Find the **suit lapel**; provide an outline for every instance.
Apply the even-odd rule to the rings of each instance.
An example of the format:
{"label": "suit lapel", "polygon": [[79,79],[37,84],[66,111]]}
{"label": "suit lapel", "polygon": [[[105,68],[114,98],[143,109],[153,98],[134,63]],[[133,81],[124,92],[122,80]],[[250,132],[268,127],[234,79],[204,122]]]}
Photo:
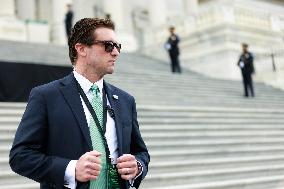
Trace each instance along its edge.
{"label": "suit lapel", "polygon": [[120,105],[119,98],[115,98],[113,97],[119,95],[115,93],[117,91],[111,85],[104,81],[104,88],[107,95],[107,97],[111,107],[113,108],[115,116],[115,124],[117,137],[118,145],[118,150],[120,155],[122,155],[122,126],[120,112]]}
{"label": "suit lapel", "polygon": [[78,92],[77,87],[76,81],[73,74],[69,74],[62,82],[62,86],[63,85],[60,89],[66,101],[70,107],[76,119],[86,141],[88,145],[89,149],[92,149],[92,145],[90,136],[89,129],[87,123],[86,117],[84,112],[81,100]]}

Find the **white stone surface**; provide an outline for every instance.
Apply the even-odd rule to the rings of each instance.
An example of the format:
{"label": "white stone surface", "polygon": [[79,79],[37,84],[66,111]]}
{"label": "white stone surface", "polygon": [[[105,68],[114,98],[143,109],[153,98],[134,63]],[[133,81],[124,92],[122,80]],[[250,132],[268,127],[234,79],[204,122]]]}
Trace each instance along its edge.
{"label": "white stone surface", "polygon": [[27,39],[25,23],[16,19],[12,18],[2,18],[4,17],[0,18],[0,39],[2,39],[14,41],[26,41]]}
{"label": "white stone surface", "polygon": [[19,19],[26,20],[34,20],[36,17],[35,12],[36,14],[35,0],[17,0],[15,4],[17,12],[17,15]]}
{"label": "white stone surface", "polygon": [[4,16],[4,17],[8,16],[10,17],[14,17],[15,9],[15,5],[14,0],[0,0],[0,17]]}
{"label": "white stone surface", "polygon": [[185,14],[190,15],[194,15],[198,13],[198,0],[183,0],[183,6],[185,13]]}
{"label": "white stone surface", "polygon": [[60,45],[65,45],[67,42],[67,38],[65,32],[64,19],[66,11],[66,4],[64,0],[53,0],[51,1],[52,7],[52,20],[50,24],[51,39],[52,43]]}
{"label": "white stone surface", "polygon": [[44,23],[36,22],[31,22],[27,23],[27,39],[29,42],[44,43],[49,43],[49,28],[48,24]]}

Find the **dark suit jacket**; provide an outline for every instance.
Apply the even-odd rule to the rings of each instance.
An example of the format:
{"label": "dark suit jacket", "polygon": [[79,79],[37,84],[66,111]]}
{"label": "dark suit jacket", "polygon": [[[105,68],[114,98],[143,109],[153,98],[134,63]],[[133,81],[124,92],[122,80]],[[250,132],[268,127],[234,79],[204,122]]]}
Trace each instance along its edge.
{"label": "dark suit jacket", "polygon": [[240,66],[240,62],[243,62],[244,63],[244,67],[241,68],[242,74],[244,75],[249,74],[249,75],[255,72],[253,62],[253,58],[254,60],[252,53],[249,52],[241,54],[239,59],[238,62],[238,66]]}
{"label": "dark suit jacket", "polygon": [[[88,127],[87,122],[78,92],[75,77],[71,74],[64,78],[35,88],[31,92],[30,97],[26,109],[16,133],[13,145],[10,154],[10,158],[9,162],[12,170],[21,175],[29,178],[41,183],[41,188],[64,188],[64,178],[65,170],[70,160],[76,160],[86,152],[92,150],[91,140]],[[142,165],[144,170],[142,175],[135,182],[134,186],[138,188],[141,181],[146,175],[150,158],[146,147],[141,137],[138,126],[136,108],[135,102],[133,97],[125,92],[105,82],[104,87],[107,94],[109,102],[115,113],[115,121],[118,143],[119,156],[123,154],[133,154]],[[78,183],[77,188],[88,188],[90,183]],[[123,188],[129,188],[129,184],[126,180]],[[113,98],[113,94],[119,97],[117,100]]]}
{"label": "dark suit jacket", "polygon": [[179,49],[178,44],[180,40],[178,36],[175,34],[173,36],[174,39],[171,38],[171,36],[168,38],[167,43],[171,45],[170,46],[169,52],[170,56],[178,56],[179,54]]}
{"label": "dark suit jacket", "polygon": [[65,16],[65,27],[67,36],[69,37],[71,33],[73,18],[73,11],[71,10],[69,10]]}

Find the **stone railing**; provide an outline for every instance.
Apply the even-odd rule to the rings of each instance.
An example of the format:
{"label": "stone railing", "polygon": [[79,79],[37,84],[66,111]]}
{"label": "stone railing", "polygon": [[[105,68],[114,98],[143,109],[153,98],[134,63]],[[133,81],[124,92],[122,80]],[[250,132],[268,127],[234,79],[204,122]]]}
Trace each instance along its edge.
{"label": "stone railing", "polygon": [[261,12],[253,9],[253,7],[246,7],[248,8],[240,7],[223,6],[211,5],[213,6],[200,7],[199,11],[197,15],[185,15],[170,19],[169,23],[152,28],[148,28],[145,34],[145,43],[144,43],[146,47],[163,43],[167,38],[169,34],[168,31],[168,26],[173,25],[177,28],[177,33],[182,37],[187,37],[191,35],[189,34],[206,30],[216,26],[221,26],[227,24],[239,27],[247,27],[252,29],[256,29],[266,31],[276,31],[284,30],[284,18],[277,15],[273,15],[267,12]]}
{"label": "stone railing", "polygon": [[239,25],[240,26],[250,27],[258,29],[267,30],[272,30],[271,17],[271,16],[269,13],[259,12],[249,9],[243,8],[235,8],[234,10],[235,20],[235,24]]}
{"label": "stone railing", "polygon": [[26,20],[26,21],[13,18],[2,18],[4,17],[0,18],[0,39],[5,40],[19,41],[28,42],[45,43],[49,43],[49,25],[47,22],[30,20]]}
{"label": "stone railing", "polygon": [[[167,24],[161,25],[154,28],[147,28],[144,34],[144,44],[143,53],[147,55],[161,59],[168,60],[167,52],[164,48],[164,44],[169,35],[168,26],[175,25],[177,34],[180,36],[182,42],[180,45],[182,57],[184,59],[199,59],[205,56],[223,51],[230,51],[239,52],[240,44],[245,41],[251,45],[253,52],[258,53],[269,52],[271,47],[283,44],[281,36],[283,36],[282,32],[284,31],[284,18],[276,14],[266,11],[261,12],[251,7],[234,7],[226,5],[220,6],[213,5],[201,7],[196,15],[187,15],[172,17]],[[269,57],[267,57],[260,60],[269,59]],[[278,47],[272,48],[279,49]]]}

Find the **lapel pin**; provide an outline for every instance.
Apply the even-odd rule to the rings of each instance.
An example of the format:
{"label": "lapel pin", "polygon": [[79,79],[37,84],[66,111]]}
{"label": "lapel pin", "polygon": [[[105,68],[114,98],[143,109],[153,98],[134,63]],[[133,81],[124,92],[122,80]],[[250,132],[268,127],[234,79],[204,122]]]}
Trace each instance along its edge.
{"label": "lapel pin", "polygon": [[117,100],[118,100],[118,96],[117,95],[113,95],[113,98]]}

